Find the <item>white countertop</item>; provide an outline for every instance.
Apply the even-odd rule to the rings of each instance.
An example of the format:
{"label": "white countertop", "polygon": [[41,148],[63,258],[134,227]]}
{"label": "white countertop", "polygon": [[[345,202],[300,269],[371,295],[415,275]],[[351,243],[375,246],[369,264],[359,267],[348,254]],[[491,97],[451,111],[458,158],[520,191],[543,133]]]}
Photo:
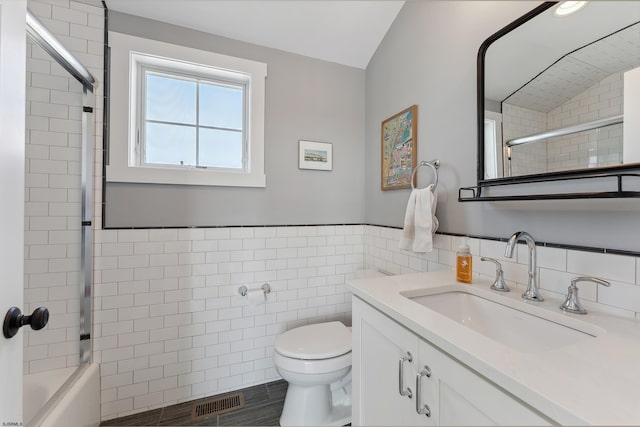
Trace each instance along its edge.
{"label": "white countertop", "polygon": [[523,290],[519,288],[505,294],[490,290],[491,281],[475,278],[471,287],[499,299],[504,305],[519,308],[556,322],[599,331],[595,337],[555,349],[536,352],[523,352],[508,347],[403,296],[400,292],[457,284],[454,273],[449,271],[433,272],[350,280],[348,284],[355,295],[420,336],[557,422],[566,425],[590,424],[595,425],[640,425],[640,322],[606,313],[586,304],[589,313],[585,315],[563,313],[558,307],[563,300],[543,292],[544,302],[525,302],[520,297]]}

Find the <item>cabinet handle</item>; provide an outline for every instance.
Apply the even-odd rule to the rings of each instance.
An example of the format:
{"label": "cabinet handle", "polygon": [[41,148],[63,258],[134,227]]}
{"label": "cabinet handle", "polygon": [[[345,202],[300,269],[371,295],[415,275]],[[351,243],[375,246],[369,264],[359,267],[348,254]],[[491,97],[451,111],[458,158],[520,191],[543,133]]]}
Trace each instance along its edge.
{"label": "cabinet handle", "polygon": [[425,415],[430,418],[431,412],[429,407],[426,403],[421,407],[421,400],[422,389],[421,380],[423,376],[428,378],[431,377],[431,369],[425,365],[423,370],[419,372],[416,376],[416,412],[420,415]]}
{"label": "cabinet handle", "polygon": [[408,396],[411,400],[412,396],[412,391],[408,386],[405,391],[404,382],[404,362],[409,362],[411,363],[413,359],[411,353],[407,351],[406,356],[402,356],[399,360],[399,394],[402,396]]}

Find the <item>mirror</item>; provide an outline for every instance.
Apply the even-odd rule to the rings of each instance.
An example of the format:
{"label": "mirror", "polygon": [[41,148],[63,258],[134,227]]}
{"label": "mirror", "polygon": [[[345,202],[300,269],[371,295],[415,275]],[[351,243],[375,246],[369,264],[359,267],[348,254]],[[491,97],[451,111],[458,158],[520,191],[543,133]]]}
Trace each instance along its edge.
{"label": "mirror", "polygon": [[[479,86],[478,115],[479,161],[478,178],[479,182],[504,178],[516,181],[524,176],[555,175],[583,170],[591,172],[595,168],[618,168],[640,163],[640,132],[636,123],[640,120],[640,1],[593,1],[589,2],[546,2],[485,41],[479,52],[478,82]],[[584,7],[570,15],[558,15],[559,8],[570,3],[585,3]]]}

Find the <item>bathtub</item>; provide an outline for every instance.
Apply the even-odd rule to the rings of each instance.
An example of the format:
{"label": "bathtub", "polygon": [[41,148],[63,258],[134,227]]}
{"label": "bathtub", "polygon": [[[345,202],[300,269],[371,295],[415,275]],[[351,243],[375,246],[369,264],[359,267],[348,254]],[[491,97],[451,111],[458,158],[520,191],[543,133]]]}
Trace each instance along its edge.
{"label": "bathtub", "polygon": [[81,427],[98,426],[100,421],[100,383],[99,366],[96,362],[75,369],[75,367],[27,375],[24,376],[23,394],[23,417],[25,421],[25,426],[32,427],[40,426],[45,427],[68,426]]}

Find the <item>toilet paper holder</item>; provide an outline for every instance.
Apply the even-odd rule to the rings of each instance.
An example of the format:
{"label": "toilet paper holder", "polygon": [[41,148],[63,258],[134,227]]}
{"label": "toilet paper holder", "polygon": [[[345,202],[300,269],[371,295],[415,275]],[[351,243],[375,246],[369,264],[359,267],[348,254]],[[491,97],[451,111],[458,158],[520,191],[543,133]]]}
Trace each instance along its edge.
{"label": "toilet paper holder", "polygon": [[[247,286],[245,285],[241,285],[238,289],[238,291],[239,295],[243,297],[247,296],[248,290]],[[268,283],[264,283],[261,288],[263,291],[265,295],[269,293],[270,293],[271,289],[269,284]]]}

